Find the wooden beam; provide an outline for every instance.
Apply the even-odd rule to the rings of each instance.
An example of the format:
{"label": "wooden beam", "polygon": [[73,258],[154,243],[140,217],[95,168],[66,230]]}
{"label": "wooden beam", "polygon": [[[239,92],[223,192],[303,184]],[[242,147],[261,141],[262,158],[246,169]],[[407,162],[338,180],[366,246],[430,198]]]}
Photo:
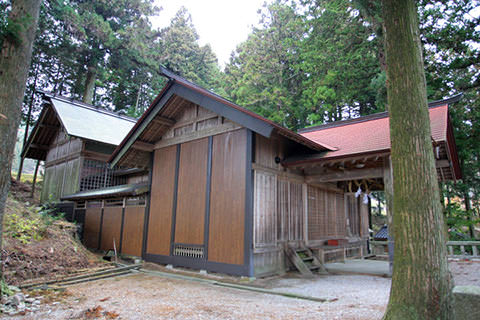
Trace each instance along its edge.
{"label": "wooden beam", "polygon": [[146,142],[140,141],[135,141],[133,145],[131,146],[135,149],[148,152],[152,152],[154,149],[154,145]]}
{"label": "wooden beam", "polygon": [[163,125],[170,126],[174,125],[175,124],[175,120],[169,118],[163,117],[157,115],[152,121],[152,122]]}
{"label": "wooden beam", "polygon": [[237,123],[230,122],[218,127],[214,127],[207,129],[199,131],[194,131],[190,133],[181,136],[160,140],[156,143],[154,149],[158,149],[166,147],[171,145],[178,144],[190,141],[199,139],[213,135],[215,135],[232,131],[237,130],[241,128]]}
{"label": "wooden beam", "polygon": [[44,150],[49,150],[49,146],[47,145],[35,144],[31,144],[30,147],[33,148]]}
{"label": "wooden beam", "polygon": [[333,172],[322,174],[307,176],[305,180],[309,183],[316,182],[330,182],[341,181],[356,180],[370,178],[376,178],[383,177],[383,168],[368,168],[370,169],[365,169],[351,170],[339,172]]}

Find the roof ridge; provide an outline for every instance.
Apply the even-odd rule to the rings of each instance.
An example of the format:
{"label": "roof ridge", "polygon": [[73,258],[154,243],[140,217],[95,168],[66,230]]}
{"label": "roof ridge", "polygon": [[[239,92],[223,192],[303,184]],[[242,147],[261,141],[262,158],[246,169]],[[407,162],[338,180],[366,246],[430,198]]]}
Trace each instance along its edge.
{"label": "roof ridge", "polygon": [[[316,126],[309,127],[303,128],[298,130],[298,133],[306,133],[314,131],[320,131],[326,129],[348,125],[376,120],[388,117],[388,111],[383,111],[385,112],[381,112],[349,119],[336,121]],[[463,95],[463,92],[446,99],[433,101],[428,103],[429,109],[432,109],[443,106],[459,101]]]}
{"label": "roof ridge", "polygon": [[36,90],[51,99],[55,99],[61,101],[89,110],[105,114],[114,117],[124,120],[136,123],[137,119],[125,115],[121,115],[114,111],[106,109],[102,107],[99,107],[67,97],[50,93],[42,90]]}

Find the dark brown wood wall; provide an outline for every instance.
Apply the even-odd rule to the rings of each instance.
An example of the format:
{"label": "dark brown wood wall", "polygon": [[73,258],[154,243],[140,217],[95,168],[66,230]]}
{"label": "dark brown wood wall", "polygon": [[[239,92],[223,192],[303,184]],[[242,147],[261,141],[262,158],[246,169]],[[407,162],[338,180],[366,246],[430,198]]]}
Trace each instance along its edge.
{"label": "dark brown wood wall", "polygon": [[245,218],[246,156],[247,130],[240,130],[219,135],[213,137],[211,192],[210,223],[208,255],[208,260],[217,262],[235,264],[244,264],[244,245],[245,241],[244,236]]}
{"label": "dark brown wood wall", "polygon": [[83,235],[84,243],[87,248],[96,249],[98,248],[99,235],[102,209],[101,207],[92,207],[86,209],[85,216],[85,221]]}
{"label": "dark brown wood wall", "polygon": [[145,206],[135,206],[133,207],[126,207],[125,210],[124,226],[122,238],[122,248],[121,253],[136,256],[142,256],[142,244],[143,234]]}
{"label": "dark brown wood wall", "polygon": [[200,245],[204,244],[204,230],[205,210],[207,169],[208,147],[208,138],[201,139],[181,144],[179,168],[177,205],[176,213],[175,236],[175,242],[185,244],[195,244]]}
{"label": "dark brown wood wall", "polygon": [[114,207],[106,207],[104,208],[101,239],[100,250],[113,250],[114,248],[113,242],[115,241],[115,246],[118,251],[119,249],[121,234],[121,228],[122,212],[123,208],[120,206]]}
{"label": "dark brown wood wall", "polygon": [[150,210],[147,239],[146,252],[152,254],[169,255],[170,251],[171,228],[172,218],[172,208],[173,204],[176,155],[177,146],[176,145],[156,150],[154,156],[151,195]]}

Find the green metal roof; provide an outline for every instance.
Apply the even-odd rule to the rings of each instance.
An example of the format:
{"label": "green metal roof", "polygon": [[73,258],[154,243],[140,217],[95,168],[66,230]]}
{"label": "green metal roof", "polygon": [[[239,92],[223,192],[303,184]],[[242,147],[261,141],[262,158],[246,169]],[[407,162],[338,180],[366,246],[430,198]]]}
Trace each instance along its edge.
{"label": "green metal roof", "polygon": [[79,200],[100,199],[116,197],[127,196],[134,196],[146,193],[149,191],[149,187],[147,183],[142,183],[140,184],[130,184],[114,186],[100,189],[90,190],[80,192],[62,197],[61,200],[68,200],[72,201]]}

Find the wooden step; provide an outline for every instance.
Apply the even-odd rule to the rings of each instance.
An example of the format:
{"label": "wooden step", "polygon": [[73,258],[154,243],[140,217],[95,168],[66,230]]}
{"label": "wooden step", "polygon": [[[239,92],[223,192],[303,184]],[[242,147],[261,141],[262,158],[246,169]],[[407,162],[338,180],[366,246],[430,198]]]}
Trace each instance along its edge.
{"label": "wooden step", "polygon": [[325,274],[327,273],[326,270],[319,260],[318,260],[310,249],[306,248],[297,248],[287,247],[286,252],[287,256],[301,274],[306,277],[313,277],[313,271]]}

